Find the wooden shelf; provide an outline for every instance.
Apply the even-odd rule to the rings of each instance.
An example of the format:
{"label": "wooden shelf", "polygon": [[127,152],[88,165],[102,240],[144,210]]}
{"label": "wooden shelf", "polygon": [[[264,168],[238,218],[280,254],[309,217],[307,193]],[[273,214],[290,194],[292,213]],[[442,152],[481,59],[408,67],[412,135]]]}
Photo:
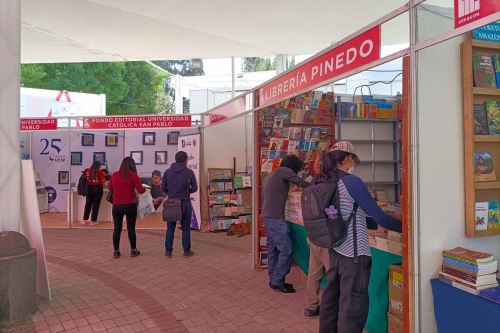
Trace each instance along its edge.
{"label": "wooden shelf", "polygon": [[478,237],[492,236],[496,236],[500,235],[500,229],[491,229],[489,230],[485,230],[477,231],[476,229],[475,234],[475,236]]}
{"label": "wooden shelf", "polygon": [[474,87],[473,90],[473,94],[478,95],[496,96],[500,96],[500,89],[496,88],[486,88]]}
{"label": "wooden shelf", "polygon": [[284,127],[312,127],[310,128],[319,127],[329,127],[332,125],[328,124],[322,124],[304,123],[288,123],[290,124],[285,124]]}
{"label": "wooden shelf", "polygon": [[475,188],[476,190],[493,189],[500,189],[500,181],[491,181],[489,182],[475,182]]}
{"label": "wooden shelf", "polygon": [[401,120],[397,119],[379,118],[371,119],[373,118],[339,118],[339,121],[351,121],[370,122],[398,122]]}
{"label": "wooden shelf", "polygon": [[371,140],[367,139],[365,140],[351,140],[347,139],[349,142],[354,143],[379,143],[383,144],[396,143],[401,142],[398,140]]}
{"label": "wooden shelf", "polygon": [[473,47],[480,48],[495,49],[500,50],[500,43],[496,42],[491,42],[479,40],[472,40],[472,43],[471,43]]}
{"label": "wooden shelf", "polygon": [[500,144],[500,136],[492,135],[474,135],[474,141],[477,142],[499,142]]}

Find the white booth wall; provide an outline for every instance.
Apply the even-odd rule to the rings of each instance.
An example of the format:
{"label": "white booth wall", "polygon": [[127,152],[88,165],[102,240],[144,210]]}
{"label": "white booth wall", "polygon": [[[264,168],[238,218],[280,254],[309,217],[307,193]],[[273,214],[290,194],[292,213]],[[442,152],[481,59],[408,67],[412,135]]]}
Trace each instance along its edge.
{"label": "white booth wall", "polygon": [[419,234],[420,249],[419,253],[420,279],[420,316],[421,332],[436,332],[433,308],[433,301],[430,280],[436,277],[441,265],[442,250],[460,246],[493,254],[496,258],[500,258],[500,237],[466,238],[465,233],[464,160],[462,71],[461,66],[460,45],[466,38],[461,36],[420,51],[417,57],[417,83],[418,149],[418,164],[419,230],[414,231]]}

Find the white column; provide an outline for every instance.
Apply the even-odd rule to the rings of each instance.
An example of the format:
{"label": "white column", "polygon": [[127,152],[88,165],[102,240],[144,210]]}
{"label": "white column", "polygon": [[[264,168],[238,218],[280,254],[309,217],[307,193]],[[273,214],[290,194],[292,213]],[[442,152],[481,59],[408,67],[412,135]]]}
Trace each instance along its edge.
{"label": "white column", "polygon": [[177,74],[174,76],[175,88],[175,113],[178,114],[183,114],[183,108],[182,87],[182,76]]}
{"label": "white column", "polygon": [[287,55],[283,54],[278,54],[280,55],[276,55],[276,74],[278,74],[278,75],[286,70],[286,63]]}
{"label": "white column", "polygon": [[0,231],[19,231],[20,223],[20,176],[21,172],[20,153],[20,133],[19,128],[20,104],[20,0],[2,0],[0,4],[0,121]]}
{"label": "white column", "polygon": [[235,94],[235,61],[234,57],[235,56],[231,57],[231,98],[234,98]]}

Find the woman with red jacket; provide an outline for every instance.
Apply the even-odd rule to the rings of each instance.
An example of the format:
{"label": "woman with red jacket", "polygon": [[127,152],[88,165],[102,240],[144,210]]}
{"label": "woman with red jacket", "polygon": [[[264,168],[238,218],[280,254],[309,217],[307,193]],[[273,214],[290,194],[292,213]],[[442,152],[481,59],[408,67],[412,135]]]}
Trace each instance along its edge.
{"label": "woman with red jacket", "polygon": [[101,170],[101,163],[98,161],[94,161],[91,167],[84,170],[85,177],[87,178],[88,186],[88,193],[86,197],[86,201],[84,210],[84,214],[82,224],[86,224],[88,221],[90,214],[91,216],[91,224],[93,225],[97,224],[98,214],[101,201],[103,194],[103,185],[106,180],[105,174],[103,170]]}
{"label": "woman with red jacket", "polygon": [[135,161],[130,157],[125,157],[122,162],[119,170],[112,175],[109,185],[109,189],[113,194],[113,205],[112,212],[114,224],[113,240],[114,250],[113,258],[119,258],[121,254],[119,249],[120,239],[123,223],[123,217],[126,215],[128,236],[131,249],[131,258],[140,255],[140,251],[136,247],[136,238],[135,227],[137,215],[137,206],[135,190],[142,195],[146,190],[142,185],[138,176]]}

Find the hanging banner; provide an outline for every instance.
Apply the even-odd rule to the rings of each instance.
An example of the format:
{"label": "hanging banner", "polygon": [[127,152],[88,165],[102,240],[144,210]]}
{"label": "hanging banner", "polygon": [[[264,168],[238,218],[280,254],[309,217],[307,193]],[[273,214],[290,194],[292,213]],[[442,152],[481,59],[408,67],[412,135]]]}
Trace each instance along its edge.
{"label": "hanging banner", "polygon": [[482,40],[496,42],[500,42],[500,23],[495,22],[481,27],[477,29],[473,30],[473,38],[477,40]]}
{"label": "hanging banner", "polygon": [[259,90],[259,107],[270,105],[287,98],[298,92],[327,81],[335,77],[376,60],[380,58],[381,42],[381,30],[379,25],[362,34],[324,53],[271,82],[263,86]]}
{"label": "hanging banner", "polygon": [[176,128],[191,127],[191,115],[154,116],[150,115],[151,116],[116,116],[94,117],[83,117],[83,129],[131,129],[154,128]]}
{"label": "hanging banner", "polygon": [[460,27],[496,13],[500,11],[500,0],[454,0],[454,6],[455,28],[459,28]]}
{"label": "hanging banner", "polygon": [[53,118],[23,118],[21,119],[20,120],[20,130],[23,131],[36,131],[53,130],[57,130],[57,119]]}
{"label": "hanging banner", "polygon": [[209,118],[208,120],[209,124],[213,124],[221,121],[228,118],[238,115],[246,110],[246,95],[241,96],[241,97],[222,105],[218,107],[212,111],[206,112]]}
{"label": "hanging banner", "polygon": [[203,184],[200,184],[200,134],[193,134],[179,137],[178,142],[178,151],[184,151],[187,153],[188,157],[187,167],[193,170],[198,186],[198,191],[192,194],[191,195],[191,202],[193,207],[193,211],[191,221],[191,226],[196,229],[200,229],[201,224],[200,203],[200,189]]}

